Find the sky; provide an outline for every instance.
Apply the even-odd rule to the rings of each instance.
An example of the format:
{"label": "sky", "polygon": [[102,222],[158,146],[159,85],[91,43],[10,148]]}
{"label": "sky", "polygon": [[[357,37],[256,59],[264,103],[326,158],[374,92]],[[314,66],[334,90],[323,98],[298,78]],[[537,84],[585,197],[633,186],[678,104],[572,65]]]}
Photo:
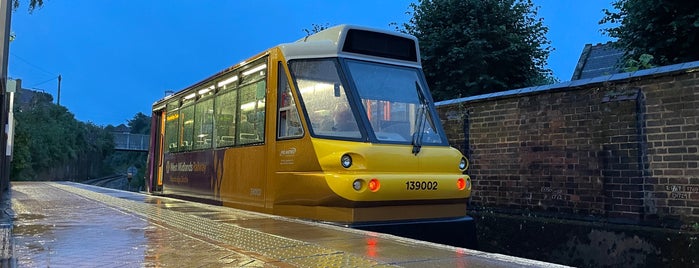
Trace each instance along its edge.
{"label": "sky", "polygon": [[[44,0],[44,6],[30,14],[27,10],[28,0],[20,0],[22,5],[12,15],[11,31],[17,36],[10,45],[9,76],[14,79],[22,79],[22,87],[51,93],[57,100],[58,76],[62,76],[60,104],[68,108],[78,120],[103,126],[125,124],[139,112],[150,115],[153,102],[165,97],[165,90],[178,91],[278,44],[292,42],[305,36],[304,29],[311,29],[314,24],[324,25],[351,24],[393,30],[392,22],[400,24],[409,21],[410,0],[369,0],[227,1],[206,0],[202,1],[168,0],[136,1],[101,0]],[[603,43],[612,40],[599,31],[605,27],[597,23],[603,16],[603,9],[611,9],[611,0],[532,0],[539,7],[538,14],[549,29],[547,36],[554,50],[548,58],[548,67],[560,81],[569,81],[585,44]]]}

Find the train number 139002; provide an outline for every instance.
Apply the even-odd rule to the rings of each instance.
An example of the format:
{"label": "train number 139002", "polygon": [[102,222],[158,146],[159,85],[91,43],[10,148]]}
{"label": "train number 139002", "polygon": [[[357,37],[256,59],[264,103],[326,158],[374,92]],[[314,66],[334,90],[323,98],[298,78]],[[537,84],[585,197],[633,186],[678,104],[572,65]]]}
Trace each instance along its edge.
{"label": "train number 139002", "polygon": [[436,181],[407,181],[405,182],[406,186],[406,190],[437,190],[438,188],[438,182]]}

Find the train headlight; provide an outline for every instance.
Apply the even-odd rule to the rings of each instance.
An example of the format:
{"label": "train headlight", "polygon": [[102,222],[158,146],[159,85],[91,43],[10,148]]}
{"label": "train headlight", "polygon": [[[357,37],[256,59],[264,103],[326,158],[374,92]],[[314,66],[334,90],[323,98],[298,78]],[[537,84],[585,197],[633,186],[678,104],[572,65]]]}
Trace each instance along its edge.
{"label": "train headlight", "polygon": [[468,162],[466,158],[462,157],[459,164],[459,169],[463,171],[468,167]]}
{"label": "train headlight", "polygon": [[360,191],[361,190],[363,185],[363,181],[360,179],[356,179],[353,183],[353,189],[357,191]]}
{"label": "train headlight", "polygon": [[341,158],[341,164],[344,168],[348,168],[351,167],[352,163],[352,159],[350,155],[346,154],[344,154]]}

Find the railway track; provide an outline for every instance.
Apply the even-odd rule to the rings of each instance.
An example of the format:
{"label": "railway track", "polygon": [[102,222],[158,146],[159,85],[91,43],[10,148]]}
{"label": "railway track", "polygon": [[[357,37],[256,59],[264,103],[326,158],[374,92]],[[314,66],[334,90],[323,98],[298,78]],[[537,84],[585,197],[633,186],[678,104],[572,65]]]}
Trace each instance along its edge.
{"label": "railway track", "polygon": [[108,176],[87,180],[81,183],[86,184],[109,188],[126,190],[128,186],[127,176],[122,174],[115,175]]}

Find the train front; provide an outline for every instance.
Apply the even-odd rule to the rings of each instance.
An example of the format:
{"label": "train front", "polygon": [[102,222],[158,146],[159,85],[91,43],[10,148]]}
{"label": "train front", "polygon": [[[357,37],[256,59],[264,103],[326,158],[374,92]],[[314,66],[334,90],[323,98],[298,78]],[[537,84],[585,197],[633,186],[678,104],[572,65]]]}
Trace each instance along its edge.
{"label": "train front", "polygon": [[[416,38],[411,36],[348,26],[339,26],[310,37],[306,42],[317,42],[312,52],[305,52],[296,44],[281,48],[289,59],[288,66],[309,135],[309,140],[320,168],[319,172],[300,172],[294,181],[310,189],[306,198],[298,197],[296,201],[305,202],[305,208],[293,212],[304,217],[339,223],[351,226],[369,226],[392,225],[396,223],[463,221],[466,217],[467,201],[471,194],[471,178],[465,173],[469,161],[457,150],[450,147],[438,117],[420,65]],[[325,36],[338,39],[325,45],[338,45],[336,53],[318,53]],[[293,187],[285,185],[286,192],[292,192]],[[313,57],[312,53],[332,56]],[[283,201],[277,207],[284,207]]]}

